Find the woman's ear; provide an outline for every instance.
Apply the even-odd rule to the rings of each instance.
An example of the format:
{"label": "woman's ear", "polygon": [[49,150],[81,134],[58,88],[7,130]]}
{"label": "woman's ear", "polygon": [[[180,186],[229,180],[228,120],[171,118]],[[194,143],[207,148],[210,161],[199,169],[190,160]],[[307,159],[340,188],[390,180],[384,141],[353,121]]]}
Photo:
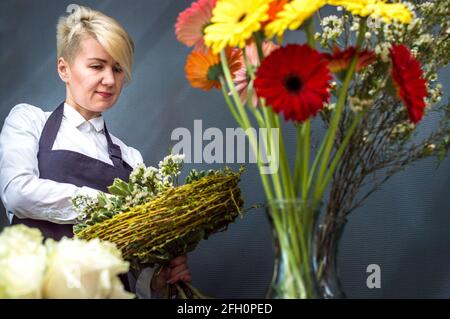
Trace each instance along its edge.
{"label": "woman's ear", "polygon": [[64,59],[65,58],[60,57],[57,62],[57,67],[58,73],[62,81],[66,83],[68,82],[70,75],[70,68],[68,64]]}

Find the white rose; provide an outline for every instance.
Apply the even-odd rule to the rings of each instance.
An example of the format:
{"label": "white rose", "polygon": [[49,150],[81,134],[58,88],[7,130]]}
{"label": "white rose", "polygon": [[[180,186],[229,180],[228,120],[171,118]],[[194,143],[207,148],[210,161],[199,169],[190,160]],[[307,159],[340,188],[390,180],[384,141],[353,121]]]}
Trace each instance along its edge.
{"label": "white rose", "polygon": [[77,298],[81,299],[90,298],[133,298],[134,295],[125,291],[117,275],[128,271],[129,266],[128,262],[123,261],[120,251],[112,244],[107,242],[101,242],[97,239],[89,241],[74,239],[71,240],[64,238],[59,243],[49,240],[46,243],[49,250],[48,268],[46,276],[44,280],[44,288],[43,292],[44,298],[63,298],[72,299]]}
{"label": "white rose", "polygon": [[42,243],[43,237],[40,231],[36,229],[29,228],[23,225],[15,225],[17,226],[7,227],[0,235],[0,298],[41,298],[42,294],[42,285],[44,274],[46,267],[46,251],[45,247]]}

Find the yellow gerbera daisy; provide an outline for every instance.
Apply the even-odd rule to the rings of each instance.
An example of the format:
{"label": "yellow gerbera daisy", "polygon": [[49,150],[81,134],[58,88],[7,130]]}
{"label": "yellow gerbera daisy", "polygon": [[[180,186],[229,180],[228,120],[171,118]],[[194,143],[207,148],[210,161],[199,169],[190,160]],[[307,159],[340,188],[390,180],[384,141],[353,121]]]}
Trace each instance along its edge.
{"label": "yellow gerbera daisy", "polygon": [[238,46],[242,48],[246,45],[246,41],[251,37],[254,32],[258,31],[261,27],[261,23],[268,19],[268,11],[270,0],[218,0],[216,6],[213,11],[213,15],[211,20],[211,24],[204,29],[205,35],[204,39],[207,46],[212,47],[213,53],[217,54],[227,46]]}
{"label": "yellow gerbera daisy", "polygon": [[265,33],[268,38],[271,38],[276,35],[279,37],[281,37],[287,28],[294,30],[298,28],[319,9],[327,2],[324,0],[294,0],[284,5],[283,9],[276,15],[276,19],[270,23],[265,27]]}
{"label": "yellow gerbera daisy", "polygon": [[374,18],[381,18],[385,23],[389,23],[393,20],[396,20],[400,22],[406,24],[411,22],[412,16],[411,12],[404,4],[400,3],[387,3],[383,0],[329,0],[328,3],[332,5],[341,6],[343,7],[354,15],[358,15],[364,17],[370,16]]}
{"label": "yellow gerbera daisy", "polygon": [[385,23],[391,23],[391,20],[396,20],[402,23],[407,24],[411,22],[413,16],[411,12],[404,4],[398,3],[388,3],[378,2],[374,14],[382,18]]}
{"label": "yellow gerbera daisy", "polygon": [[371,13],[369,10],[372,5],[379,0],[328,0],[328,4],[337,6],[341,6],[343,7],[354,15],[357,15],[365,17],[369,15]]}

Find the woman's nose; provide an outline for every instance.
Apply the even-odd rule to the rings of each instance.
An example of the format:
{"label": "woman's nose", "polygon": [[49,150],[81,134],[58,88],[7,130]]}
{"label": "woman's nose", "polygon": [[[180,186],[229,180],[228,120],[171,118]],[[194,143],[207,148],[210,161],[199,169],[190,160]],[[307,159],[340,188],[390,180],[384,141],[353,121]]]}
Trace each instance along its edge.
{"label": "woman's nose", "polygon": [[115,80],[114,73],[112,69],[113,68],[105,68],[103,75],[102,82],[103,85],[108,86],[112,86],[115,84]]}

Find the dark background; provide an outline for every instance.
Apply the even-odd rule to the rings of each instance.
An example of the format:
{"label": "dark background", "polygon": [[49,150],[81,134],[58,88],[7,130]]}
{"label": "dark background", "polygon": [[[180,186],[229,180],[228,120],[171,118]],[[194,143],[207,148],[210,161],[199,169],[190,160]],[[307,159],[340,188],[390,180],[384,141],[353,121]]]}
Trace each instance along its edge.
{"label": "dark background", "polygon": [[[361,208],[355,211],[350,217],[341,241],[338,259],[343,288],[349,298],[450,298],[450,203],[449,194],[450,178],[449,159],[445,160],[437,170],[435,159],[427,159],[417,163],[394,177]],[[184,64],[190,50],[176,41],[173,28],[177,15],[189,5],[191,1],[137,1],[105,0],[76,2],[101,11],[121,22],[134,39],[136,47],[133,82],[125,88],[117,105],[105,114],[110,130],[128,144],[140,150],[147,165],[156,166],[175,142],[171,141],[171,132],[179,126],[192,130],[194,119],[203,119],[203,129],[216,126],[224,132],[226,127],[237,127],[218,91],[204,92],[191,88],[184,76]],[[65,89],[56,72],[56,38],[55,27],[58,18],[72,1],[0,0],[0,122],[2,123],[13,106],[19,103],[29,103],[50,112],[65,98]],[[195,285],[208,295],[220,298],[263,298],[271,277],[273,258],[270,229],[263,210],[254,210],[231,226],[226,232],[212,236],[188,256]],[[250,163],[241,183],[247,205],[264,202],[264,194],[255,165]],[[370,264],[379,264],[381,268],[381,289],[368,289],[366,285],[366,267]],[[186,169],[220,168],[224,165],[191,164]],[[433,128],[434,122],[424,121],[418,128],[425,134]],[[449,74],[448,70],[439,76],[447,93]],[[288,147],[295,140],[294,132],[286,131]],[[0,227],[8,222],[1,206]]]}

